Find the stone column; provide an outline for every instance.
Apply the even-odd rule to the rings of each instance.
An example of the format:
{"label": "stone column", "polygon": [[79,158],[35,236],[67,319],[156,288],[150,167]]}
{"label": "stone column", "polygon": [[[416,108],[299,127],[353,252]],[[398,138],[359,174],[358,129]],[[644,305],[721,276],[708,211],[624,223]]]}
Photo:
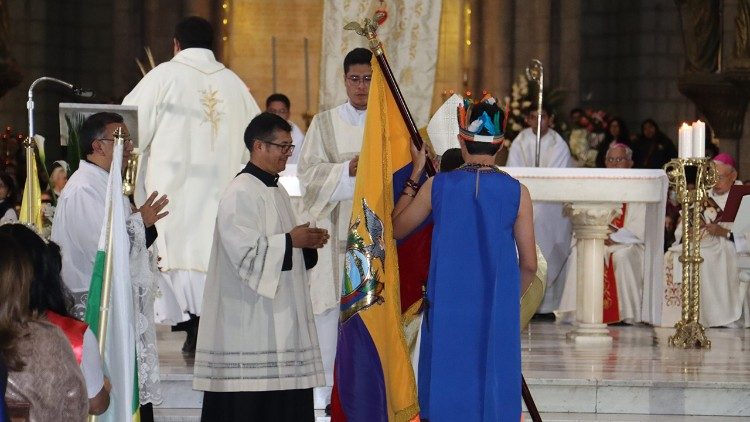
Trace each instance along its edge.
{"label": "stone column", "polygon": [[604,242],[609,233],[609,224],[620,208],[622,204],[614,203],[570,203],[565,205],[565,213],[571,219],[575,236],[577,240],[577,273],[576,328],[568,334],[569,338],[580,344],[610,344],[612,339],[606,326],[603,322],[603,300]]}

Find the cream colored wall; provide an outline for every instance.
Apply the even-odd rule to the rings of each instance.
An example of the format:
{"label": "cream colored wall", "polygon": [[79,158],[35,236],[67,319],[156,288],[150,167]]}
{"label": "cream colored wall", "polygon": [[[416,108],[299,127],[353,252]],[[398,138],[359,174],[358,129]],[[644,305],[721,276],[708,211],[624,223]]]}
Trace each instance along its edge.
{"label": "cream colored wall", "polygon": [[267,96],[273,93],[272,76],[272,37],[276,37],[276,89],[289,97],[292,105],[290,118],[304,130],[305,126],[302,115],[306,111],[304,38],[308,37],[309,94],[310,114],[317,112],[321,42],[323,5],[323,1],[305,0],[265,1],[257,0],[234,0],[229,3],[229,19],[223,57],[224,62],[244,80],[261,108],[264,109]]}

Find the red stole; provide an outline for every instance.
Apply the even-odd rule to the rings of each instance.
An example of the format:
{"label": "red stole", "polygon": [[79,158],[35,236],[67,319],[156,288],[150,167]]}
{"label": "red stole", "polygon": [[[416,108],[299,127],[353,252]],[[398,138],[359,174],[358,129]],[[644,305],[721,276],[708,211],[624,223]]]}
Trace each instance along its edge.
{"label": "red stole", "polygon": [[88,326],[87,324],[71,317],[62,316],[54,312],[48,310],[46,313],[47,320],[61,329],[67,338],[72,348],[77,361],[80,366],[83,352],[84,334]]}
{"label": "red stole", "polygon": [[[603,323],[608,324],[620,321],[619,306],[617,291],[617,287],[612,256],[611,254],[605,258],[604,269],[603,307]],[[611,226],[621,229],[624,225],[625,217],[627,210],[627,204],[623,203],[621,215],[612,220]]]}

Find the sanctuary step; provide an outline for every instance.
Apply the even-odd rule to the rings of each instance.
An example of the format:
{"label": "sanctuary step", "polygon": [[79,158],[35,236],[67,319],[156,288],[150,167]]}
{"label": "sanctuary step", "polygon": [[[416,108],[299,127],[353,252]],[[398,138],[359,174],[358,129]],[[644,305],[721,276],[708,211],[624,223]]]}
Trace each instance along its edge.
{"label": "sanctuary step", "polygon": [[[522,334],[523,373],[545,421],[605,421],[688,422],[708,420],[730,422],[747,419],[750,415],[750,339],[750,331],[743,329],[709,329],[707,334],[712,343],[712,349],[686,350],[668,346],[667,339],[675,330],[645,326],[621,326],[608,328],[614,340],[611,346],[583,346],[567,341],[566,335],[574,327],[552,322],[534,322]],[[171,333],[167,327],[158,327],[157,332],[164,402],[155,408],[155,420],[160,421],[199,421],[203,393],[192,390],[193,360],[183,357],[180,351],[185,333]],[[316,396],[317,422],[327,421],[323,411],[326,399]]]}

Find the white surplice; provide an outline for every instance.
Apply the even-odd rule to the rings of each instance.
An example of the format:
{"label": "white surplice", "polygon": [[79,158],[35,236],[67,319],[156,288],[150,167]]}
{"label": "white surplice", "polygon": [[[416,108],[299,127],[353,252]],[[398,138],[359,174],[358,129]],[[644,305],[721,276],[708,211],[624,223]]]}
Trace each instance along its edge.
{"label": "white surplice", "polygon": [[[184,311],[201,315],[200,305],[218,204],[221,193],[247,160],[243,137],[247,125],[260,110],[246,86],[238,76],[215,59],[212,50],[198,48],[188,48],[177,53],[172,60],[161,64],[149,72],[125,98],[122,104],[138,106],[138,147],[142,154],[136,185],[136,204],[141,205],[152,191],[168,195],[170,202],[167,208],[170,216],[157,222],[159,233],[157,244],[161,259],[159,266],[166,272],[177,299]],[[177,316],[178,321],[188,319],[186,315]]]}
{"label": "white surplice", "polygon": [[[703,231],[700,243],[700,254],[703,259],[700,269],[700,322],[706,327],[726,326],[739,320],[742,314],[744,286],[740,283],[735,243],[724,237],[713,236]],[[679,260],[682,249],[682,222],[677,225],[675,233],[676,241],[665,254],[665,294],[663,308],[662,326],[673,326],[681,317],[681,304],[682,266]],[[728,192],[718,196],[713,191],[708,194],[722,210],[725,206],[728,198]],[[731,230],[731,223],[718,223],[726,228]]]}
{"label": "white surplice", "polygon": [[[547,289],[538,313],[547,313],[552,312],[558,308],[564,286],[566,261],[570,252],[570,245],[572,233],[572,227],[570,221],[563,213],[563,207],[562,203],[538,202],[533,202],[534,224],[536,242],[547,262],[548,267],[547,280]],[[540,167],[570,167],[572,162],[570,152],[567,144],[558,133],[550,128],[545,135],[541,137],[540,146]],[[530,128],[526,128],[519,133],[510,146],[506,167],[535,167],[536,136]]]}
{"label": "white surplice", "polygon": [[[648,274],[644,260],[645,240],[648,236],[645,229],[646,211],[646,203],[628,203],[625,212],[623,227],[610,235],[611,240],[617,243],[605,247],[603,265],[612,257],[618,297],[618,304],[620,320],[631,324],[641,322],[642,316],[644,280]],[[561,320],[568,322],[574,321],[577,295],[577,272],[576,265],[568,265],[564,288],[559,308],[556,313]],[[569,259],[572,264],[576,263],[577,248],[573,245]]]}
{"label": "white surplice", "polygon": [[292,269],[281,271],[287,249],[286,234],[298,225],[288,196],[283,187],[268,186],[254,175],[242,173],[231,182],[220,201],[203,303],[204,313],[201,319],[196,350],[193,387],[198,390],[219,392],[306,389],[324,384],[323,370],[309,292],[309,286],[302,249],[292,248]]}
{"label": "white surplice", "polygon": [[[62,280],[71,291],[75,301],[72,313],[76,318],[83,319],[101,230],[103,226],[107,186],[109,173],[98,166],[82,159],[78,169],[73,173],[59,197],[51,231],[51,239],[60,246],[62,258]],[[151,267],[149,252],[146,247],[145,230],[140,213],[132,213],[128,198],[121,194],[129,238],[130,278],[134,301],[134,308],[137,319],[135,323],[136,353],[138,361],[140,403],[159,404],[162,400],[160,384],[160,378],[154,321],[154,302],[157,291],[155,268]]]}
{"label": "white surplice", "polygon": [[297,169],[303,200],[303,218],[309,218],[318,227],[327,229],[331,237],[325,247],[319,250],[318,265],[310,271],[311,293],[327,385],[333,386],[333,367],[336,350],[338,331],[339,306],[348,228],[350,223],[355,177],[349,177],[349,161],[359,154],[362,144],[366,112],[355,108],[348,102],[330,110],[317,114],[312,121],[306,135]]}
{"label": "white surplice", "polygon": [[287,164],[292,164],[296,165],[298,163],[305,137],[305,133],[293,122],[290,121],[288,122],[292,128],[291,132],[292,142],[295,147],[291,157],[288,159]]}

